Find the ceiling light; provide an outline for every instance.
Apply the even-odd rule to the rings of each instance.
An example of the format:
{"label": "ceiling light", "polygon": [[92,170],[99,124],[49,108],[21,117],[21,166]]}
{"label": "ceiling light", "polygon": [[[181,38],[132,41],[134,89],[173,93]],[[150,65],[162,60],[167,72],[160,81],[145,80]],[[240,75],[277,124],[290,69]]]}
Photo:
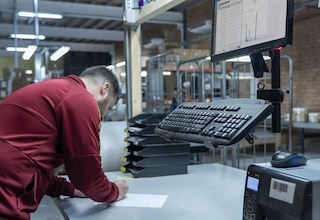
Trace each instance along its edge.
{"label": "ceiling light", "polygon": [[27,48],[27,49],[22,56],[22,59],[25,60],[29,60],[35,52],[37,48],[37,46],[35,45],[29,45]]}
{"label": "ceiling light", "polygon": [[147,71],[143,70],[145,71],[141,71],[141,77],[146,77],[147,75]]}
{"label": "ceiling light", "polygon": [[188,30],[189,31],[196,34],[203,34],[210,33],[212,29],[212,21],[210,20],[205,20],[205,21],[192,26],[187,28]]}
{"label": "ceiling light", "polygon": [[170,74],[171,76],[171,72],[169,71],[163,71],[163,75],[169,76]]}
{"label": "ceiling light", "polygon": [[[242,56],[234,58],[232,58],[225,61],[229,62],[251,62],[250,56]],[[264,60],[269,60],[272,59],[268,56],[263,56]]]}
{"label": "ceiling light", "polygon": [[121,67],[126,65],[126,62],[124,61],[120,61],[122,62],[116,63],[116,67]]}
{"label": "ceiling light", "polygon": [[27,70],[25,70],[25,74],[29,75],[33,73],[33,71],[29,69]]}
{"label": "ceiling light", "polygon": [[11,34],[10,36],[11,38],[24,39],[31,39],[31,40],[35,39],[44,40],[45,38],[45,36],[43,35],[38,35],[38,38],[36,35],[32,34]]}
{"label": "ceiling light", "polygon": [[114,65],[108,65],[106,68],[110,70],[113,70],[114,69]]}
{"label": "ceiling light", "polygon": [[162,38],[152,38],[149,43],[143,45],[144,48],[148,48],[148,49],[152,48],[156,48],[163,45],[164,43],[164,39]]}
{"label": "ceiling light", "polygon": [[51,62],[52,61],[56,61],[57,60],[67,53],[70,49],[70,47],[68,46],[62,46],[54,52],[50,57]]}
{"label": "ceiling light", "polygon": [[[60,14],[43,13],[37,13],[39,19],[40,18],[56,19],[62,19],[63,16]],[[35,17],[35,13],[31,12],[20,11],[19,13],[18,11],[18,15],[21,17]]]}
{"label": "ceiling light", "polygon": [[6,51],[13,52],[17,51],[18,52],[24,52],[28,49],[25,47],[6,47]]}

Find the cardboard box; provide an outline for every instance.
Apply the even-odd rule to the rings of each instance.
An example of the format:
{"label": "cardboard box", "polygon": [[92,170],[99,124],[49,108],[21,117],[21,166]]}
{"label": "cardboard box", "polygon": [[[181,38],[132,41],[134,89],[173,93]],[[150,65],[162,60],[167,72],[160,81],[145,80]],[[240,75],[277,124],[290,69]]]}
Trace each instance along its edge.
{"label": "cardboard box", "polygon": [[308,120],[308,110],[306,108],[302,108],[298,107],[297,108],[293,108],[293,111],[292,120],[298,122],[307,122]]}
{"label": "cardboard box", "polygon": [[308,113],[308,122],[313,123],[317,123],[319,122],[320,114],[319,112],[312,112]]}
{"label": "cardboard box", "polygon": [[12,86],[12,92],[13,92],[25,86],[30,84],[31,82],[21,79],[15,79],[14,81],[13,79]]}
{"label": "cardboard box", "polygon": [[0,99],[4,99],[7,95],[7,90],[5,89],[0,89]]}

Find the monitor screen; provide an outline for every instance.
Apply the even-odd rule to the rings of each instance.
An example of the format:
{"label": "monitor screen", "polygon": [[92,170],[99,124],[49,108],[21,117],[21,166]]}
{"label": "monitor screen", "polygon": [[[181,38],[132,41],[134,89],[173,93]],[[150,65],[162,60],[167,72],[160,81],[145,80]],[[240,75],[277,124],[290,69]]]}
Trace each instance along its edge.
{"label": "monitor screen", "polygon": [[220,61],[257,52],[267,51],[280,46],[282,47],[292,43],[293,15],[294,7],[293,0],[213,0],[213,12],[211,52],[213,62]]}

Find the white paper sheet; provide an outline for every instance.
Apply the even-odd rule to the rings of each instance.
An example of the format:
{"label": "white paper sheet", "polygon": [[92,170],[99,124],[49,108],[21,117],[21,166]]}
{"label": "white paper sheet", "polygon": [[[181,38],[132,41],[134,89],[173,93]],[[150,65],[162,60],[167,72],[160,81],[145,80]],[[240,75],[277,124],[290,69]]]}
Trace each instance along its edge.
{"label": "white paper sheet", "polygon": [[115,206],[123,206],[142,207],[157,208],[161,208],[165,202],[168,196],[169,195],[162,195],[144,194],[140,194],[128,193],[125,198],[119,201],[114,202],[110,205]]}

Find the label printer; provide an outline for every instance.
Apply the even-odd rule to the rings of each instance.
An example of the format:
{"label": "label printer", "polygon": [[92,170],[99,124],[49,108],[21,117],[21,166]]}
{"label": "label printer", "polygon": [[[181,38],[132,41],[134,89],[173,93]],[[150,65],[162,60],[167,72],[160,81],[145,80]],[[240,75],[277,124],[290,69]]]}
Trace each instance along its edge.
{"label": "label printer", "polygon": [[307,164],[303,166],[287,168],[278,168],[274,167],[269,163],[253,164],[248,167],[244,194],[243,211],[243,220],[316,220],[320,220],[320,159],[309,159]]}

